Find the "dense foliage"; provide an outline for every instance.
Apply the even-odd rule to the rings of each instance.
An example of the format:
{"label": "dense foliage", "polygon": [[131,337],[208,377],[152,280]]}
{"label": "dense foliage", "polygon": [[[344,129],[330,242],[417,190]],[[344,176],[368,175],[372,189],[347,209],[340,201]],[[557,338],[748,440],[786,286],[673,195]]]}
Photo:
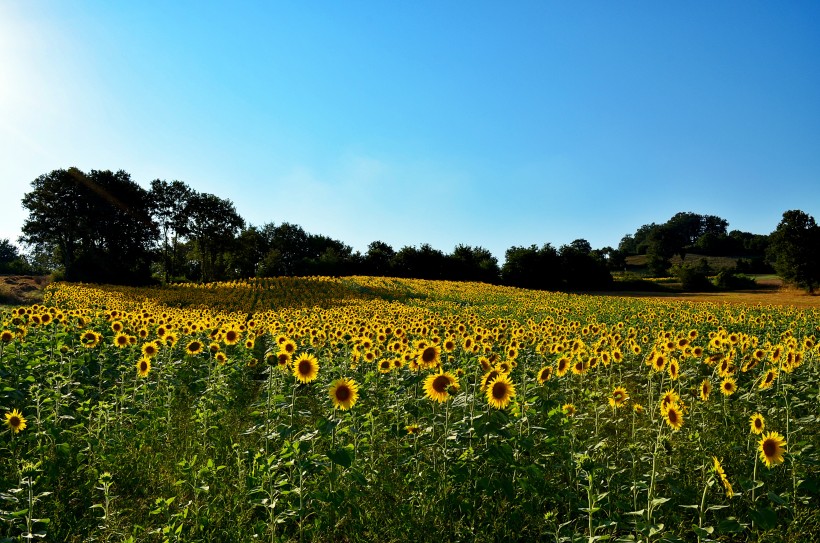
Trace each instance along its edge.
{"label": "dense foliage", "polygon": [[595,541],[806,541],[820,538],[820,472],[818,311],[769,306],[751,307],[568,295],[478,284],[366,277],[339,279],[316,276],[149,288],[52,285],[43,304],[0,311],[0,407],[6,415],[0,454],[0,538],[59,541]]}

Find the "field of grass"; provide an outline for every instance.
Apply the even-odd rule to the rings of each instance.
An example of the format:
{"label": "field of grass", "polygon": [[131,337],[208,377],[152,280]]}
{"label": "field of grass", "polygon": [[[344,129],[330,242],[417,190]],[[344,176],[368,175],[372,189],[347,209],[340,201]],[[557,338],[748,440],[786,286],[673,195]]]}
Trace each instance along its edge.
{"label": "field of grass", "polygon": [[0,541],[440,541],[670,542],[675,541],[811,541],[820,539],[819,309],[721,298],[696,303],[686,299],[558,294],[476,284],[360,277],[338,278],[269,279],[143,289],[57,284],[47,286],[42,303],[0,309],[0,403],[5,421],[0,456]]}

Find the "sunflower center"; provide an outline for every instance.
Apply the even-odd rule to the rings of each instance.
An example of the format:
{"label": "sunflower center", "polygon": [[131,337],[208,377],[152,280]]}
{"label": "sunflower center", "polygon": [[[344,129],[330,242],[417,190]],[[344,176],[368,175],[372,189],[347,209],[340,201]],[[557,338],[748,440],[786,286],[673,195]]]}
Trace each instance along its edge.
{"label": "sunflower center", "polygon": [[505,383],[502,382],[498,382],[493,385],[492,390],[492,394],[493,398],[497,400],[501,400],[505,398],[507,394],[507,387]]}
{"label": "sunflower center", "polygon": [[677,423],[678,419],[678,417],[677,413],[674,409],[670,409],[668,413],[668,417],[670,422],[673,423]]}
{"label": "sunflower center", "polygon": [[298,368],[299,374],[305,376],[311,374],[312,370],[312,366],[310,361],[304,360],[299,363]]}
{"label": "sunflower center", "polygon": [[141,361],[140,364],[140,371],[144,372],[147,371],[148,368],[147,363],[146,361]]}
{"label": "sunflower center", "polygon": [[423,350],[422,357],[422,361],[429,364],[434,361],[436,357],[436,353],[434,347],[429,347]]}
{"label": "sunflower center", "polygon": [[340,402],[344,402],[351,398],[351,390],[345,385],[339,385],[335,392],[336,399]]}
{"label": "sunflower center", "polygon": [[438,393],[445,393],[450,384],[450,381],[448,377],[443,375],[440,375],[435,378],[432,384],[432,388]]}
{"label": "sunflower center", "polygon": [[760,419],[756,419],[754,422],[755,427],[759,429],[763,426],[762,422]]}
{"label": "sunflower center", "polygon": [[9,420],[9,422],[10,426],[14,427],[18,427],[21,423],[21,422],[20,418],[16,416],[12,416]]}
{"label": "sunflower center", "polygon": [[772,439],[768,439],[763,442],[762,448],[766,457],[773,457],[777,450],[777,444]]}

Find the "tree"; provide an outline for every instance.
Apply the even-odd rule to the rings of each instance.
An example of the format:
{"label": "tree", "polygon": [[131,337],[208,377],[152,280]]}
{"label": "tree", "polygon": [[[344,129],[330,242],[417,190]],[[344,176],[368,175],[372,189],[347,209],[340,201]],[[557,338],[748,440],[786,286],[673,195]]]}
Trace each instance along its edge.
{"label": "tree", "polygon": [[598,290],[608,288],[612,282],[612,277],[608,270],[606,261],[594,253],[588,241],[583,239],[577,239],[570,244],[562,246],[559,250],[559,254],[561,266],[561,275],[565,287],[571,290]]}
{"label": "tree", "polygon": [[227,272],[226,254],[233,248],[233,244],[239,232],[244,226],[244,221],[237,212],[232,202],[207,193],[195,193],[189,199],[186,214],[188,218],[187,229],[191,239],[194,243],[194,256],[198,261],[202,281],[212,281],[224,277]]}
{"label": "tree", "polygon": [[519,247],[515,246],[508,249],[505,254],[505,262],[501,270],[502,281],[507,285],[533,289],[558,290],[562,287],[560,261],[559,254],[551,244],[545,243],[540,249],[535,244],[528,247]]}
{"label": "tree", "polygon": [[799,210],[791,210],[784,213],[782,219],[773,233],[769,236],[769,246],[767,254],[769,261],[780,276],[786,281],[806,289],[811,293],[820,285],[820,230],[813,217]]}
{"label": "tree", "polygon": [[380,241],[373,241],[368,246],[368,250],[365,255],[363,261],[364,270],[363,271],[366,275],[379,276],[388,276],[393,274],[392,267],[392,262],[396,252],[391,246],[384,242]]}
{"label": "tree", "polygon": [[137,284],[150,282],[150,265],[158,231],[150,215],[148,193],[133,181],[128,173],[121,170],[117,172],[93,170],[87,174],[76,168],[65,170],[55,170],[32,181],[33,190],[24,196],[22,206],[30,212],[22,228],[21,241],[33,246],[36,253],[52,253],[64,268],[66,279],[102,283]]}
{"label": "tree", "polygon": [[189,228],[187,212],[190,202],[195,192],[183,182],[177,180],[169,182],[157,179],[151,182],[150,199],[150,211],[160,230],[163,274],[166,282],[176,275],[178,269],[181,265],[179,251],[180,243],[189,233]]}
{"label": "tree", "polygon": [[460,281],[477,281],[489,283],[498,283],[500,271],[497,260],[490,251],[482,247],[472,247],[467,245],[459,244],[455,248],[452,254],[447,256],[445,278]]}

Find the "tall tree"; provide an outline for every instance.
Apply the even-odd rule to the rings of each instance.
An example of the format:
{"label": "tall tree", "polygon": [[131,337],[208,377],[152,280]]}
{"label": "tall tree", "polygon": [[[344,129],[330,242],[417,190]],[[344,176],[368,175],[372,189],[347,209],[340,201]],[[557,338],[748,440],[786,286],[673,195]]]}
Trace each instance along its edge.
{"label": "tall tree", "polygon": [[786,281],[812,292],[820,285],[820,228],[813,217],[799,210],[791,210],[784,213],[782,219],[775,230],[769,238],[768,258],[772,265],[780,276]]}
{"label": "tall tree", "polygon": [[223,278],[226,273],[226,262],[225,256],[232,247],[236,237],[245,224],[243,219],[237,212],[232,202],[207,193],[195,193],[190,198],[186,213],[188,220],[187,228],[191,239],[194,243],[194,254],[198,261],[202,280],[209,281]]}
{"label": "tall tree", "polygon": [[150,207],[151,213],[160,230],[163,274],[166,282],[176,275],[180,257],[179,252],[180,243],[189,233],[189,223],[187,212],[191,199],[196,192],[183,182],[177,180],[170,182],[157,179],[151,182],[150,197]]}
{"label": "tall tree", "polygon": [[148,192],[132,181],[129,173],[93,170],[87,174],[76,168],[65,170],[55,170],[32,181],[32,190],[23,197],[22,206],[30,212],[23,226],[21,240],[35,247],[36,251],[54,254],[63,265],[67,279],[91,282],[124,283],[144,283],[150,280],[150,266],[153,248],[158,232],[150,216]]}

